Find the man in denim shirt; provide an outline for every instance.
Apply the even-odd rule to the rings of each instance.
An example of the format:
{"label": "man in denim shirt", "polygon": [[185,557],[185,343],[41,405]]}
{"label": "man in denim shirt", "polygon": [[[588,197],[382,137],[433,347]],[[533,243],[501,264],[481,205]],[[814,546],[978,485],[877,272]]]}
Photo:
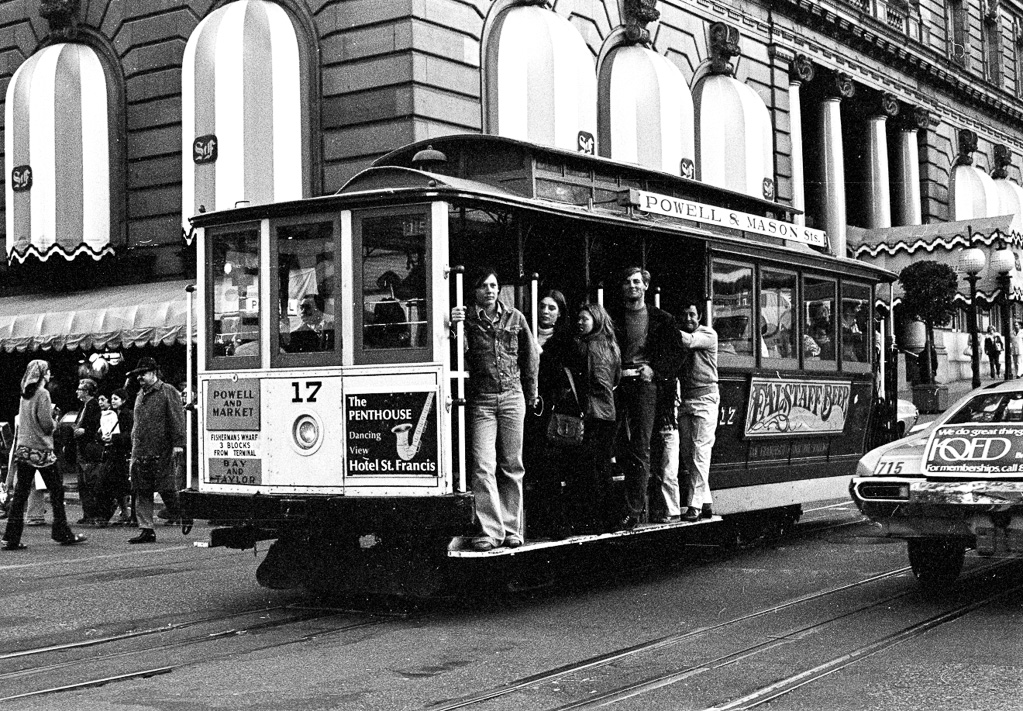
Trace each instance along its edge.
{"label": "man in denim shirt", "polygon": [[483,534],[473,541],[474,550],[485,551],[503,545],[514,548],[524,543],[522,498],[524,466],[522,458],[523,426],[527,401],[531,406],[536,404],[539,351],[523,313],[498,301],[499,281],[495,269],[483,269],[473,281],[475,303],[471,308],[457,307],[451,313],[452,322],[465,321],[468,354],[469,388],[469,424],[475,509]]}

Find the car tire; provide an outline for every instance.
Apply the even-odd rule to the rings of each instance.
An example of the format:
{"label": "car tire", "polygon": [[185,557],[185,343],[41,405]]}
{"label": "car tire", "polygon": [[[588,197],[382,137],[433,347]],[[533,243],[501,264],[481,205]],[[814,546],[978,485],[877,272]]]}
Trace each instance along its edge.
{"label": "car tire", "polygon": [[966,544],[956,540],[940,539],[908,539],[908,554],[911,567],[920,585],[928,592],[935,593],[944,591],[957,579],[963,567],[966,548]]}

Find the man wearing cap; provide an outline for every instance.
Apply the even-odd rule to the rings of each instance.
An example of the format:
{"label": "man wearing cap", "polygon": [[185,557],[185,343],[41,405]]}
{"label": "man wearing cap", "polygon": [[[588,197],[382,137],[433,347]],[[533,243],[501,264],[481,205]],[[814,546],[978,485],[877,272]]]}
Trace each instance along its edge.
{"label": "man wearing cap", "polygon": [[154,495],[159,490],[173,522],[181,517],[177,509],[177,487],[175,458],[183,455],[185,439],[185,418],[180,395],[177,390],[160,379],[155,359],[142,357],[131,374],[138,379],[141,388],[137,394],[134,410],[135,425],[132,431],[131,474],[132,490],[137,494],[137,514],[140,530],[139,535],[129,540],[132,544],[155,542],[156,538],[153,519]]}

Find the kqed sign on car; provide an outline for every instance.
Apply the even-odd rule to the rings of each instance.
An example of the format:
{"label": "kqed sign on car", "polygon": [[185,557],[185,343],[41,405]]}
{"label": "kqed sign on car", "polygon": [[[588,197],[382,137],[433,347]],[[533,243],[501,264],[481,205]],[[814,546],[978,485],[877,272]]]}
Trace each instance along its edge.
{"label": "kqed sign on car", "polygon": [[962,424],[937,427],[928,441],[924,457],[923,468],[925,475],[947,475],[980,474],[997,477],[1023,478],[1023,423]]}

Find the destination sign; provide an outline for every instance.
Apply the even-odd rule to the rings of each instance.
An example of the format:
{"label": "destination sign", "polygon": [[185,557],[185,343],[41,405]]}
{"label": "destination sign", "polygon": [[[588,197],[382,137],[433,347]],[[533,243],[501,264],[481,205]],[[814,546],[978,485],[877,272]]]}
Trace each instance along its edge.
{"label": "destination sign", "polygon": [[811,434],[841,434],[844,429],[850,402],[851,382],[777,379],[752,377],[744,434],[748,437],[762,437],[793,436]]}
{"label": "destination sign", "polygon": [[1012,423],[995,424],[991,423],[947,425],[936,428],[928,441],[924,457],[924,474],[929,475],[947,474],[957,476],[965,474],[992,475],[1003,477],[1023,478],[1023,425]]}
{"label": "destination sign", "polygon": [[254,378],[240,379],[233,381],[225,379],[209,381],[206,402],[206,431],[234,430],[239,431],[260,431],[260,381]]}
{"label": "destination sign", "polygon": [[759,234],[803,243],[816,247],[827,248],[827,237],[825,231],[760,216],[655,193],[634,189],[629,189],[629,203],[641,211],[655,214]]}

